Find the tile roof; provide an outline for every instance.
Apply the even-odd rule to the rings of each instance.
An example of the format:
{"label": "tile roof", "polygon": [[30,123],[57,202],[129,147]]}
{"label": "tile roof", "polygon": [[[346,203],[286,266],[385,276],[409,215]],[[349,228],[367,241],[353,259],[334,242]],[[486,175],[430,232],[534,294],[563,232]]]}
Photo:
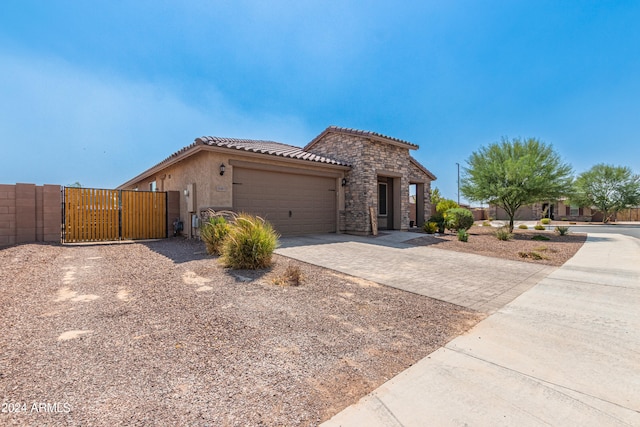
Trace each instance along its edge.
{"label": "tile roof", "polygon": [[387,136],[376,132],[361,130],[350,128],[346,128],[332,125],[328,127],[320,134],[313,139],[305,148],[306,149],[312,145],[326,134],[331,132],[355,135],[386,140],[388,142],[395,143],[408,146],[408,148],[414,149],[418,149],[419,146],[410,142],[396,138]]}
{"label": "tile roof", "polygon": [[344,162],[305,151],[302,148],[272,141],[226,138],[208,136],[204,136],[196,139],[194,144],[202,144],[206,145],[233,149],[282,157],[343,166],[351,166]]}

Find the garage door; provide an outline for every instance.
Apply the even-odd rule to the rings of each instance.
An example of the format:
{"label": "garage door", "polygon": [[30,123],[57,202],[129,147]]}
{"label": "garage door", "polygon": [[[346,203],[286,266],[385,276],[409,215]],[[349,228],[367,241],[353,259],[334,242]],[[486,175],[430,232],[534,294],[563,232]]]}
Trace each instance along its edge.
{"label": "garage door", "polygon": [[233,205],[235,210],[252,213],[261,216],[273,224],[277,231],[283,235],[306,234],[336,232],[336,182],[335,178],[239,168],[234,166],[233,193]]}

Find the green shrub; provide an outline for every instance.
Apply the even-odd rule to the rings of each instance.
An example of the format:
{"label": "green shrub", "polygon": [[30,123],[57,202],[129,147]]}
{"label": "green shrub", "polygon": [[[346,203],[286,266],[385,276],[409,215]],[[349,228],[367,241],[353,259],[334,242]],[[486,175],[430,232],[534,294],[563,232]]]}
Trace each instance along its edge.
{"label": "green shrub", "polygon": [[459,207],[458,203],[453,200],[449,199],[443,199],[437,204],[436,208],[436,212],[443,214],[444,214],[449,210],[455,208],[459,208]]}
{"label": "green shrub", "polygon": [[463,230],[467,230],[473,225],[474,221],[473,215],[468,209],[460,208],[452,208],[447,210],[445,214],[446,224],[446,228],[453,231]]}
{"label": "green shrub", "polygon": [[438,233],[444,233],[446,226],[447,211],[454,208],[458,208],[459,206],[456,202],[450,199],[440,199],[436,206],[435,213],[430,217],[429,221],[437,223]]}
{"label": "green shrub", "polygon": [[467,242],[468,240],[469,235],[466,229],[459,229],[457,232],[457,237],[459,241],[463,242]]}
{"label": "green shrub", "polygon": [[201,239],[205,242],[207,254],[220,255],[222,248],[222,244],[228,233],[230,228],[230,225],[224,217],[219,215],[213,215],[201,226],[200,235]]}
{"label": "green shrub", "polygon": [[482,226],[486,227],[489,226],[489,227],[491,226],[491,222],[489,221],[483,221]]}
{"label": "green shrub", "polygon": [[432,221],[428,221],[423,224],[423,230],[428,234],[434,234],[438,229],[438,225],[437,223]]}
{"label": "green shrub", "polygon": [[430,217],[428,222],[436,225],[436,231],[439,233],[444,233],[445,229],[446,223],[444,216],[444,215],[437,214]]}
{"label": "green shrub", "polygon": [[547,225],[550,224],[551,220],[548,218],[543,218],[540,220],[541,224]]}
{"label": "green shrub", "polygon": [[495,237],[499,240],[506,241],[510,240],[513,238],[513,234],[509,232],[509,231],[508,227],[499,227],[494,233]]}
{"label": "green shrub", "polygon": [[517,227],[520,229],[528,229],[528,226],[525,224],[521,224]]}
{"label": "green shrub", "polygon": [[540,235],[534,235],[531,239],[531,240],[540,241],[546,241],[550,240],[550,238],[546,236]]}
{"label": "green shrub", "polygon": [[256,269],[265,268],[271,265],[272,254],[278,244],[279,235],[275,231],[270,223],[259,217],[244,213],[240,213],[235,219],[223,243],[222,252],[222,260],[225,266],[237,269]]}
{"label": "green shrub", "polygon": [[543,225],[539,224],[536,224],[534,227],[535,230],[544,230],[546,229]]}
{"label": "green shrub", "polygon": [[563,236],[569,233],[569,227],[567,226],[556,226],[555,228],[555,232],[559,233],[559,235]]}

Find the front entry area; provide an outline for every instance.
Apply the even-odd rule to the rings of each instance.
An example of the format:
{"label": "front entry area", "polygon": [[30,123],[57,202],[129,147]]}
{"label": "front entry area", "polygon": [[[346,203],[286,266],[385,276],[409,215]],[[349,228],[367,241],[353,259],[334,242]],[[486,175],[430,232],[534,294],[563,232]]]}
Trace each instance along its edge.
{"label": "front entry area", "polygon": [[380,176],[378,176],[377,183],[377,216],[378,228],[381,230],[397,230],[401,229],[400,197],[401,193],[400,188],[400,178]]}

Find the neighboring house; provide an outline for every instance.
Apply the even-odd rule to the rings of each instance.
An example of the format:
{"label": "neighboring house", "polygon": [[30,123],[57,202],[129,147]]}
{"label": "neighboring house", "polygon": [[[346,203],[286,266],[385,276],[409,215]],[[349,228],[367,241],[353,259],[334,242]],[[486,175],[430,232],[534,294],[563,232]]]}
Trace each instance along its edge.
{"label": "neighboring house", "polygon": [[181,192],[181,215],[187,236],[195,235],[192,218],[201,217],[208,209],[242,211],[259,215],[269,220],[282,235],[334,232],[343,232],[355,234],[372,234],[371,207],[379,229],[407,230],[409,226],[409,185],[416,185],[416,223],[420,226],[430,214],[430,196],[431,182],[437,178],[409,154],[410,150],[419,149],[417,145],[373,132],[330,126],[303,148],[270,141],[212,137],[202,137],[119,187],[125,189],[169,191],[176,190]]}
{"label": "neighboring house", "polygon": [[[567,200],[561,200],[557,201],[551,201],[541,202],[521,207],[516,214],[515,220],[538,220],[542,218],[549,218],[555,220],[582,221],[601,221],[602,216],[595,211],[588,207],[582,207],[569,204]],[[508,217],[503,209],[493,205],[489,209],[489,216],[499,220],[506,220]]]}

